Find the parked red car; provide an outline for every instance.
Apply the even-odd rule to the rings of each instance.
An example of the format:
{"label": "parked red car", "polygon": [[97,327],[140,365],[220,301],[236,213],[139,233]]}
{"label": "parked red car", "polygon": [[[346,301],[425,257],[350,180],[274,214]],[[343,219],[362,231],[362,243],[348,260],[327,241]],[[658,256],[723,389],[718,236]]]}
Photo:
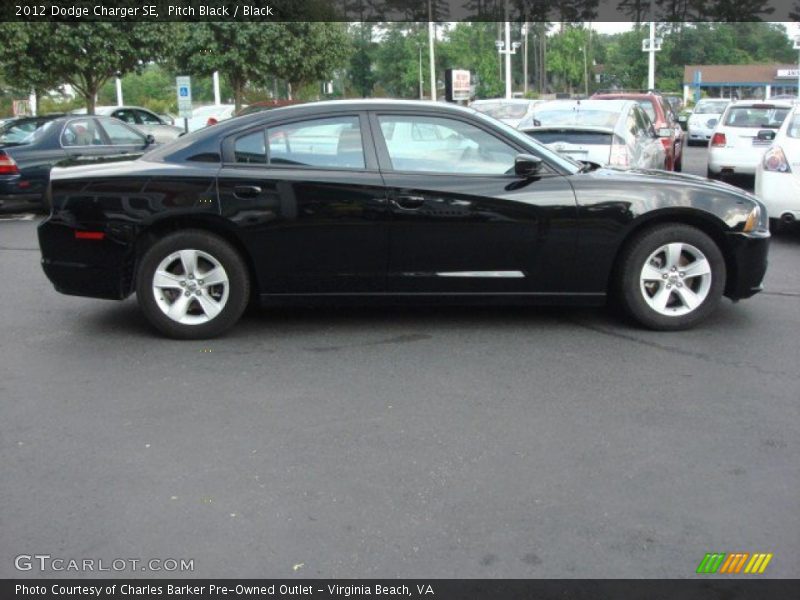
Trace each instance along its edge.
{"label": "parked red car", "polygon": [[682,160],[684,141],[684,133],[669,104],[662,95],[651,92],[640,93],[634,92],[610,92],[593,94],[592,99],[623,99],[637,101],[649,116],[664,146],[666,154],[665,170],[682,171]]}

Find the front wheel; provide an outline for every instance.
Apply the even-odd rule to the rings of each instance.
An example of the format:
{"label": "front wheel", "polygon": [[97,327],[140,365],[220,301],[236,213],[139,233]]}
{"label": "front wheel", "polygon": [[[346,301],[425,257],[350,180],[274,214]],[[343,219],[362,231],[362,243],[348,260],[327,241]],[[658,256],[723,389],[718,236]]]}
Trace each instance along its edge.
{"label": "front wheel", "polygon": [[245,264],[235,249],[227,242],[214,234],[200,230],[187,230],[170,234],[157,241],[145,252],[138,269],[136,286],[138,302],[148,321],[167,336],[180,339],[201,339],[217,336],[233,326],[246,308],[249,297],[249,278]]}
{"label": "front wheel", "polygon": [[680,330],[692,327],[710,315],[719,304],[725,287],[726,271],[724,258],[718,246],[708,235],[693,227],[680,224],[665,224],[646,231],[631,241],[621,256],[619,284],[619,296],[627,313],[642,325],[655,330]]}

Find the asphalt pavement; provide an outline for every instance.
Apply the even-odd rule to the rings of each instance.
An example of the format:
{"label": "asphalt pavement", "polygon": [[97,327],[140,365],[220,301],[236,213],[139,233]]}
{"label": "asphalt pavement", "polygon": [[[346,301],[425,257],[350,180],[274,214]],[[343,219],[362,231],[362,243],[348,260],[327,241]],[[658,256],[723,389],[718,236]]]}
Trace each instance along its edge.
{"label": "asphalt pavement", "polygon": [[[58,295],[40,271],[34,220],[1,220],[0,227],[0,450],[3,465],[0,495],[0,577],[110,576],[275,577],[590,577],[594,578],[691,577],[707,552],[773,552],[765,577],[797,577],[800,572],[800,272],[800,232],[774,237],[765,292],[738,305],[726,300],[710,321],[690,332],[648,332],[619,321],[605,309],[455,308],[286,309],[249,313],[228,337],[206,342],[177,342],[161,338],[148,327],[132,299],[119,303]],[[134,570],[104,572],[16,570],[15,557],[40,554],[67,560],[193,559],[192,572]],[[689,148],[684,164],[688,172],[705,174],[704,148]]]}

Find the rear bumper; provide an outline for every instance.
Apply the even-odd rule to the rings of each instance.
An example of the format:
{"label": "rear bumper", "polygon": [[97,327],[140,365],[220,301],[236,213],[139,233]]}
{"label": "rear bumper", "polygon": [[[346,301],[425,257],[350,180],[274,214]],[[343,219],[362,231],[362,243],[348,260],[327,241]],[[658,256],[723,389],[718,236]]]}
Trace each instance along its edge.
{"label": "rear bumper", "polygon": [[734,300],[749,298],[763,289],[763,280],[768,266],[769,233],[764,230],[752,233],[731,233],[727,234],[730,257],[728,278],[725,295]]}
{"label": "rear bumper", "polygon": [[75,239],[75,227],[54,222],[52,218],[47,218],[38,227],[39,244],[42,254],[42,269],[57,291],[64,294],[98,298],[120,300],[126,298],[133,290],[134,253],[131,245],[120,241],[112,232],[107,232],[104,240],[89,240]]}
{"label": "rear bumper", "polygon": [[758,164],[767,148],[760,148],[756,147],[751,150],[745,151],[737,149],[719,148],[710,148],[708,155],[708,168],[713,174],[718,174],[724,171],[735,174],[754,175]]}
{"label": "rear bumper", "polygon": [[770,218],[780,218],[787,213],[792,215],[796,218],[800,218],[800,180],[792,173],[784,173],[768,172],[759,167],[756,174],[755,185],[755,193],[766,207]]}

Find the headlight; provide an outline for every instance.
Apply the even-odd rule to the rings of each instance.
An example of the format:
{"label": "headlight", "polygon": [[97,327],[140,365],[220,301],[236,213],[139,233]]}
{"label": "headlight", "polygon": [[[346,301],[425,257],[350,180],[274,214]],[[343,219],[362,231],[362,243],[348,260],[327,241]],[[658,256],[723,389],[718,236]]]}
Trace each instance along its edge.
{"label": "headlight", "polygon": [[743,230],[745,232],[750,232],[755,230],[759,224],[761,211],[760,212],[760,207],[757,205],[752,209],[747,218]]}

